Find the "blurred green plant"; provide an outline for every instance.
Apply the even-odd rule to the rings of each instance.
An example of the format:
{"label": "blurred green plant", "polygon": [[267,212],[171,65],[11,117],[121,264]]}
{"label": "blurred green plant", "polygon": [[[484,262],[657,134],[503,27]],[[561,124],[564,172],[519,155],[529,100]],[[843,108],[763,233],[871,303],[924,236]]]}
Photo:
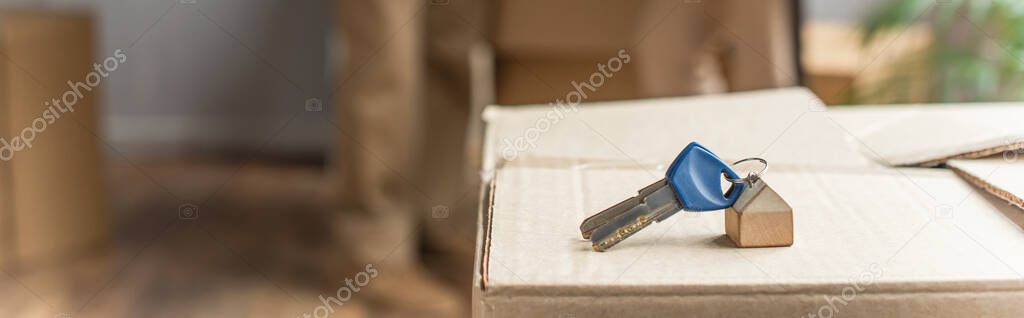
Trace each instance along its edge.
{"label": "blurred green plant", "polygon": [[1024,0],[893,0],[881,6],[868,17],[863,25],[862,45],[868,45],[882,33],[888,31],[899,32],[916,24],[931,26],[931,43],[920,52],[899,58],[893,69],[885,79],[850,94],[852,102],[883,99],[891,103],[914,102],[913,87],[922,87],[927,102],[1010,101],[1024,99]]}

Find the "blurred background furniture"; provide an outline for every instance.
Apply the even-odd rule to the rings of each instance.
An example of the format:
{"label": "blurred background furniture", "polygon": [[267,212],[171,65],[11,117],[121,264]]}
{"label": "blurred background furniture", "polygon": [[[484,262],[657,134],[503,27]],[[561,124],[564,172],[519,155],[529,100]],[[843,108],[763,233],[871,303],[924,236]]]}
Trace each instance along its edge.
{"label": "blurred background furniture", "polygon": [[[52,12],[32,10],[0,11],[0,72],[0,152],[0,215],[0,265],[7,269],[27,269],[100,253],[108,244],[110,218],[101,145],[97,137],[99,110],[95,91],[88,86],[73,92],[69,84],[84,82],[93,69],[94,53],[93,18],[84,12]],[[70,101],[69,108],[61,111],[49,106],[58,101]]]}
{"label": "blurred background furniture", "polygon": [[750,1],[670,1],[654,0],[625,3],[610,1],[501,1],[494,1],[494,20],[492,42],[495,58],[496,103],[506,105],[549,102],[563,98],[573,88],[569,83],[587,81],[600,63],[605,64],[622,49],[635,58],[632,63],[588,97],[587,101],[691,95],[800,85],[798,33],[800,2],[790,0]]}

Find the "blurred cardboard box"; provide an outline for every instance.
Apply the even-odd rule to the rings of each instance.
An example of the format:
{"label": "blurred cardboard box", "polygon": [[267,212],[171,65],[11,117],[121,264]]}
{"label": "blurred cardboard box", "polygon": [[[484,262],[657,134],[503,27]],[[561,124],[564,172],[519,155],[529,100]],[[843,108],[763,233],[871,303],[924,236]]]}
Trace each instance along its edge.
{"label": "blurred cardboard box", "polygon": [[[475,317],[563,316],[568,317],[673,316],[916,317],[1016,317],[1023,310],[1024,272],[1024,239],[1019,209],[976,189],[948,169],[894,168],[881,164],[853,135],[867,127],[846,127],[851,121],[833,119],[815,96],[801,88],[725,95],[584,104],[557,122],[544,118],[554,110],[553,106],[491,107],[486,111],[485,167],[473,302]],[[726,238],[723,212],[683,213],[648,228],[605,253],[592,252],[589,242],[581,239],[578,226],[585,217],[636,193],[637,189],[662,177],[669,162],[691,140],[700,141],[728,161],[756,155],[767,159],[772,166],[764,178],[793,208],[795,245],[781,248],[738,249]]]}
{"label": "blurred cardboard box", "polygon": [[104,243],[108,234],[105,187],[98,138],[97,87],[107,74],[95,69],[93,64],[106,62],[94,58],[93,22],[88,15],[75,13],[57,13],[37,11],[0,11],[0,110],[0,192],[0,263],[24,266],[61,260],[73,256],[96,252]]}
{"label": "blurred cardboard box", "polygon": [[[497,100],[504,104],[522,104],[565,99],[566,92],[573,90],[569,82],[586,82],[595,71],[598,63],[604,64],[621,49],[633,49],[635,34],[639,25],[639,4],[628,2],[599,2],[570,0],[566,1],[495,1],[497,16],[495,20],[494,45],[497,60],[496,65]],[[637,97],[635,67],[627,67],[607,81],[607,85],[587,96],[588,100],[610,100]]]}
{"label": "blurred cardboard box", "polygon": [[[893,31],[883,32],[869,43],[863,44],[863,33],[854,25],[826,22],[810,22],[803,26],[801,32],[803,46],[801,54],[806,78],[806,85],[828,105],[846,104],[855,101],[859,103],[882,103],[891,102],[895,94],[904,94],[907,100],[922,102],[927,100],[928,84],[927,71],[910,68],[920,66],[920,52],[931,43],[931,31],[926,25],[915,25]],[[879,87],[885,84],[884,80],[901,72],[918,75],[903,78],[901,82],[904,86],[894,90],[890,87]]]}
{"label": "blurred cardboard box", "polygon": [[601,70],[608,77],[601,87],[585,97],[589,102],[745,90],[796,85],[792,0],[761,0],[755,5],[757,12],[751,12],[751,5],[742,1],[676,1],[672,0],[604,1],[571,0],[549,1],[500,0],[494,2],[493,48],[495,61],[496,102],[506,105],[552,102],[575,90],[574,83],[585,82],[598,71],[599,64],[608,65],[613,57],[634,56],[632,64],[612,72]]}

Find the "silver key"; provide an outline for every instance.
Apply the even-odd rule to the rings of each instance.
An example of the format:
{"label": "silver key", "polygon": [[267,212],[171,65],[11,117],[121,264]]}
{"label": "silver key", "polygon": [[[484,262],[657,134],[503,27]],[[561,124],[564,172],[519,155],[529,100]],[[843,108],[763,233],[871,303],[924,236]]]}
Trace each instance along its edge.
{"label": "silver key", "polygon": [[580,228],[585,239],[590,239],[593,249],[597,251],[604,251],[629,237],[653,223],[663,221],[684,208],[676,198],[666,179],[662,179],[641,189],[638,195],[627,199],[603,211],[584,220]]}

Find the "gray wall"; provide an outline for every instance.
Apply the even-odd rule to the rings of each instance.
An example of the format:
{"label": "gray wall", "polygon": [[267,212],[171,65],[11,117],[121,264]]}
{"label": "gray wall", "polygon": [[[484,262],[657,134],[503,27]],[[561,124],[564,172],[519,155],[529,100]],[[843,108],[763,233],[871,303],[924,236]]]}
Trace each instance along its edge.
{"label": "gray wall", "polygon": [[136,0],[64,0],[34,1],[0,0],[0,5],[9,8],[37,7],[86,9],[96,13],[99,44],[98,60],[119,48],[125,50],[129,60],[101,84],[104,135],[117,149],[130,153],[170,152],[210,148],[255,151],[265,149],[270,151],[297,152],[321,151],[329,142],[333,130],[322,118],[326,113],[306,112],[304,105],[308,98],[324,99],[329,95],[326,40],[329,23],[329,0],[192,0]]}
{"label": "gray wall", "polygon": [[883,3],[892,0],[803,0],[805,16],[807,20],[828,21],[852,23],[859,23],[866,14],[872,9]]}

